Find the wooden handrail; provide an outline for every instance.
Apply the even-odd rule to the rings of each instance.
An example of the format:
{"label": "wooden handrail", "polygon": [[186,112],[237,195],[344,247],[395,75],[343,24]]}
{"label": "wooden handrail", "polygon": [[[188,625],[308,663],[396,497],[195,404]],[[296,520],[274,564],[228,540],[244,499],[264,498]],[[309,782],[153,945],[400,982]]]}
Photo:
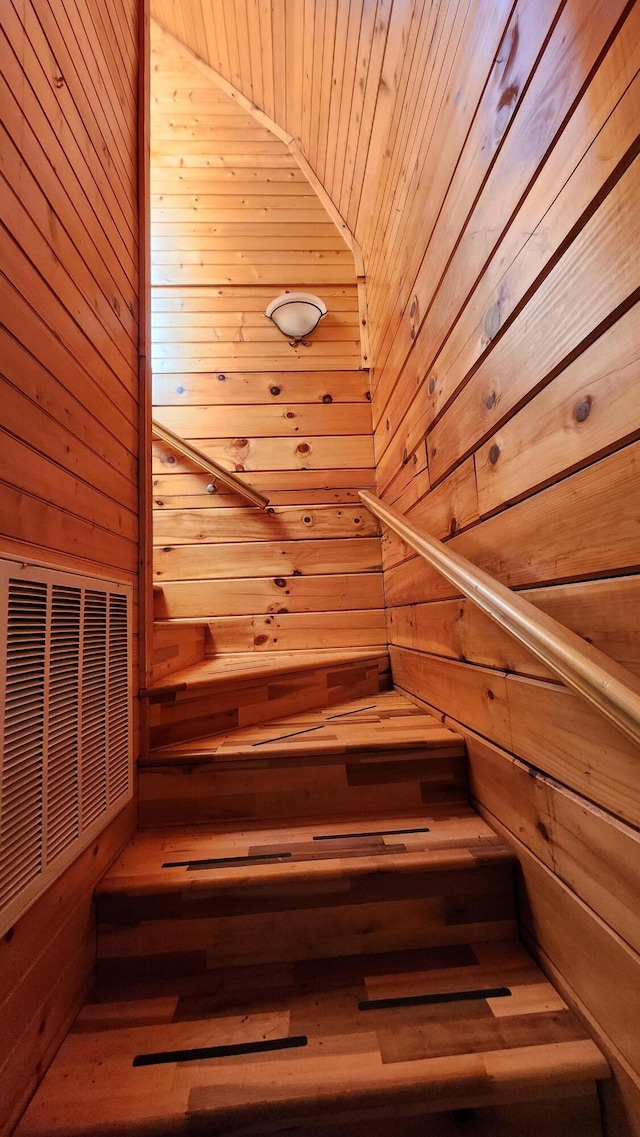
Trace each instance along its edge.
{"label": "wooden handrail", "polygon": [[255,505],[265,510],[269,507],[269,499],[243,482],[233,473],[226,470],[213,460],[209,458],[201,451],[153,418],[152,423],[153,433],[160,439],[166,442],[211,475]]}
{"label": "wooden handrail", "polygon": [[373,513],[489,616],[523,644],[570,687],[575,690],[636,744],[640,746],[640,681],[632,673],[545,613],[435,538],[417,529],[401,514],[368,491],[360,491],[359,496],[368,509]]}

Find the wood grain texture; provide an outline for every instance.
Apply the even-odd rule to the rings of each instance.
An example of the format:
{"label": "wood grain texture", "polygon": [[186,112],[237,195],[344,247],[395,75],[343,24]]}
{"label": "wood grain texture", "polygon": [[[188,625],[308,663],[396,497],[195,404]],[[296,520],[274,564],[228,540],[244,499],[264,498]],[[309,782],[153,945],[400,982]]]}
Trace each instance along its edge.
{"label": "wood grain texture", "polygon": [[[566,1133],[574,1126],[600,1137],[592,1081],[607,1076],[607,1064],[558,994],[547,984],[516,940],[512,853],[465,802],[464,757],[460,738],[400,695],[387,692],[157,750],[145,762],[140,791],[156,827],[166,781],[169,828],[140,832],[99,887],[99,983],[17,1133],[91,1134],[94,1116],[114,1134],[166,1133],[182,1126],[220,1133],[248,1125],[274,1135],[293,1125],[338,1136],[375,1113],[384,1121],[438,1114],[435,1133],[472,1109],[491,1107],[486,1121],[500,1127],[522,1114],[524,1131],[540,1118],[535,1102],[563,1103]],[[187,777],[202,808],[195,827],[184,827],[190,805],[176,785]],[[157,688],[160,694],[180,693],[180,676],[174,675]],[[339,788],[341,780],[356,793],[348,801]],[[419,794],[405,803],[399,794],[405,787]],[[256,672],[253,660],[235,674]]]}
{"label": "wood grain texture", "polygon": [[[293,612],[331,614],[335,646],[350,646],[350,618],[341,626],[341,613],[354,609],[356,584],[345,576],[370,572],[376,576],[366,607],[382,609],[378,534],[360,510],[318,515],[316,504],[355,504],[351,489],[371,482],[374,461],[368,379],[360,369],[360,310],[354,257],[325,207],[323,191],[308,169],[305,177],[282,138],[237,103],[232,89],[220,89],[205,66],[157,27],[153,31],[151,252],[153,267],[152,320],[155,418],[274,502],[275,517],[242,516],[236,500],[214,478],[215,500],[203,496],[210,478],[194,480],[194,466],[168,444],[154,446],[156,580],[167,581],[165,619],[200,614],[210,619],[245,616],[251,625],[274,608],[263,603],[258,577],[304,577],[295,587],[306,599],[292,605]],[[307,345],[290,345],[263,313],[270,300],[284,289],[320,292],[329,311]],[[236,84],[248,79],[262,55],[236,39],[233,12],[229,26],[221,13],[220,38],[208,13],[210,44],[222,45]],[[242,631],[239,640],[226,635],[224,651],[248,650],[255,646]],[[265,654],[277,644],[261,630],[253,635]],[[300,506],[300,524],[279,510],[281,506]],[[206,601],[201,590],[183,587],[188,580],[207,582]],[[367,545],[350,539],[366,531],[372,539]],[[320,630],[318,648],[332,646]],[[228,581],[236,579],[245,585],[228,590]],[[307,578],[323,576],[322,587]]]}
{"label": "wood grain texture", "polygon": [[[214,837],[210,831],[175,829],[141,833],[103,882],[97,895],[100,947],[99,972],[116,979],[133,973],[164,974],[180,957],[200,960],[199,970],[213,970],[221,966],[313,959],[320,942],[326,958],[416,947],[432,947],[505,939],[513,934],[512,858],[499,839],[464,805],[450,814],[396,815],[374,815],[347,827],[352,836],[340,837],[345,825],[320,818],[313,824],[254,826],[241,835],[227,825]],[[357,836],[358,830],[400,830],[385,836]],[[423,824],[430,832],[401,832]]]}
{"label": "wood grain texture", "polygon": [[[259,1122],[263,1133],[308,1132],[307,1118],[322,1115],[323,1130],[333,1137],[366,1131],[385,1137],[391,1117],[412,1126],[422,1120],[437,1137],[448,1137],[460,1131],[453,1118],[428,1116],[454,1108],[479,1109],[478,1132],[507,1137],[510,1123],[523,1114],[525,1135],[539,1133],[536,1101],[545,1096],[548,1116],[563,1117],[563,1132],[597,1137],[599,1126],[593,1093],[585,1088],[590,1078],[606,1075],[606,1066],[578,1023],[517,944],[488,944],[408,952],[272,965],[149,982],[136,995],[120,984],[104,984],[85,1008],[43,1090],[17,1132],[20,1137],[55,1137],[97,1134],[96,1114],[108,1121],[112,1133],[161,1132],[197,1125],[216,1135]],[[456,1005],[449,1015],[443,1008],[414,1008],[399,1031],[396,1011],[358,1012],[357,1001],[376,991],[441,990],[460,985],[501,984],[507,976],[512,987],[513,1013],[497,1017],[497,999]],[[304,1034],[308,1044],[300,1049],[207,1062],[131,1068],[131,1055],[161,1049],[273,1039],[290,1033]],[[94,1082],[91,1097],[68,1095],[70,1079],[79,1086],[89,1078]],[[392,1036],[412,1060],[404,1062],[390,1050]],[[425,1030],[434,1038],[430,1048],[424,1048]],[[462,1040],[473,1040],[471,1054]],[[253,1009],[245,1014],[248,995]],[[112,1094],[114,1081],[122,1092]]]}
{"label": "wood grain texture", "polygon": [[147,692],[149,703],[149,738],[152,746],[160,746],[279,717],[337,702],[351,691],[353,696],[377,693],[387,686],[389,666],[386,650],[364,649],[357,650],[314,652],[305,651],[266,653],[232,654],[196,664],[159,682]]}
{"label": "wood grain texture", "polygon": [[[200,822],[215,817],[223,821],[242,818],[255,823],[300,816],[321,818],[370,816],[393,809],[418,811],[427,804],[435,811],[465,800],[465,760],[460,741],[451,731],[442,729],[435,718],[416,709],[407,699],[388,692],[369,691],[364,697],[322,707],[315,689],[316,705],[299,713],[277,717],[268,722],[222,730],[210,736],[156,747],[142,762],[140,773],[140,822],[145,826]],[[258,707],[264,719],[265,707]]]}
{"label": "wood grain texture", "polygon": [[638,749],[597,712],[563,686],[500,672],[408,649],[391,647],[390,651],[394,681],[399,688],[498,744],[614,814],[637,826],[640,813],[635,782]]}
{"label": "wood grain texture", "polygon": [[[2,442],[0,446],[1,553],[22,563],[34,562],[131,583],[136,591],[132,625],[136,627],[138,594],[138,463],[144,464],[139,429],[139,309],[138,118],[139,28],[143,7],[132,0],[118,0],[103,11],[82,0],[55,5],[11,0],[3,5],[0,36],[0,259]],[[132,809],[127,807],[6,934],[0,946],[0,1133],[9,1134],[53,1057],[90,986],[96,954],[92,901],[93,886],[136,827]],[[136,662],[132,678],[134,693],[140,688]],[[137,714],[133,746],[139,747]]]}

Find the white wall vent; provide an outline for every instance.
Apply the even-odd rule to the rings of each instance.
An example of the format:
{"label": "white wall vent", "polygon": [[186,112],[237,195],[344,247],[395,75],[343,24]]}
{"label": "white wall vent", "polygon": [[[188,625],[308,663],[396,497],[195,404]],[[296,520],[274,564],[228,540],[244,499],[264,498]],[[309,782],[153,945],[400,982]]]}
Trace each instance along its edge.
{"label": "white wall vent", "polygon": [[0,559],[0,708],[3,726],[0,738],[0,934],[4,934],[33,901],[95,837],[132,796],[131,586]]}

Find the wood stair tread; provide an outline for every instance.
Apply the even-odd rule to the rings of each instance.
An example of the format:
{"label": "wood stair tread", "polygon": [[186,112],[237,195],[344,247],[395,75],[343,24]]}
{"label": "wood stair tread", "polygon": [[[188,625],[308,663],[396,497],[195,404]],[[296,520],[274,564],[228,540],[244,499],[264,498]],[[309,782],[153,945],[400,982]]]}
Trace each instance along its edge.
{"label": "wood stair tread", "polygon": [[[228,969],[199,976],[119,983],[98,988],[73,1027],[17,1131],[16,1137],[161,1137],[180,1134],[279,1134],[296,1124],[314,1134],[320,1116],[323,1135],[333,1132],[330,1124],[368,1115],[429,1113],[556,1097],[609,1075],[605,1059],[560,998],[516,941],[284,964]],[[263,1052],[198,1055],[199,1048],[234,1047],[295,1038],[301,1045]],[[359,1009],[360,1001],[413,998],[414,1004]],[[133,1066],[134,1057],[169,1053],[169,1062]],[[415,1005],[416,996],[433,1000]]]}
{"label": "wood stair tread", "polygon": [[511,850],[470,807],[459,805],[417,814],[362,819],[351,822],[311,823],[273,827],[251,826],[239,831],[233,826],[174,828],[139,832],[98,886],[97,900],[107,897],[134,897],[196,893],[199,898],[232,889],[277,886],[285,888],[295,883],[378,874],[448,871],[498,863],[514,863]]}
{"label": "wood stair tread", "polygon": [[388,750],[398,752],[419,748],[441,749],[443,753],[460,754],[464,753],[464,740],[432,715],[418,708],[403,696],[390,691],[314,710],[282,717],[263,723],[155,748],[140,760],[140,765],[153,766],[184,760],[191,762],[211,760],[249,760],[276,755],[282,757],[327,753],[340,754]]}
{"label": "wood stair tread", "polygon": [[266,676],[274,676],[303,671],[313,671],[324,667],[389,657],[387,650],[378,648],[365,648],[344,650],[325,649],[309,651],[296,651],[265,653],[248,652],[223,655],[200,661],[155,682],[143,693],[150,697],[187,687],[195,688],[228,683],[235,685],[262,679]]}

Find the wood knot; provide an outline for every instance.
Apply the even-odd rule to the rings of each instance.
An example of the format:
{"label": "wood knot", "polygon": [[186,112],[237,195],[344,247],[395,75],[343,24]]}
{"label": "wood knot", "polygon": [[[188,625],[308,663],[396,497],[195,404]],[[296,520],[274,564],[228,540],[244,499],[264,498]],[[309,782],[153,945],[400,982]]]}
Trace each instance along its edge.
{"label": "wood knot", "polygon": [[500,447],[496,442],[490,448],[489,456],[489,460],[492,465],[496,464],[499,458],[501,452]]}
{"label": "wood knot", "polygon": [[245,472],[245,468],[243,464],[241,463],[236,463],[235,466],[235,472]]}
{"label": "wood knot", "polygon": [[436,385],[436,379],[432,376],[429,380],[428,387],[428,391],[431,396],[435,393]]}
{"label": "wood knot", "polygon": [[487,696],[490,700],[494,700],[495,696],[492,690],[488,689],[487,692]]}
{"label": "wood knot", "polygon": [[322,402],[325,404],[329,404],[333,402],[333,398],[331,394],[326,394],[322,396]]}
{"label": "wood knot", "polygon": [[278,396],[281,392],[281,388],[275,385],[271,387],[270,388],[270,394],[274,396]]}
{"label": "wood knot", "polygon": [[298,453],[302,454],[306,454],[310,452],[310,447],[308,443],[300,443],[296,448]]}
{"label": "wood knot", "polygon": [[548,842],[550,839],[550,835],[548,831],[546,826],[542,820],[538,820],[536,827],[542,836],[544,840]]}
{"label": "wood knot", "polygon": [[589,416],[592,404],[592,400],[590,396],[587,397],[577,403],[574,409],[574,416],[577,422],[580,423],[584,422]]}
{"label": "wood knot", "polygon": [[411,305],[410,312],[410,318],[413,319],[416,314],[418,305],[416,296],[414,298]]}
{"label": "wood knot", "polygon": [[267,634],[260,634],[254,638],[254,645],[259,646],[267,642],[269,638]]}
{"label": "wood knot", "polygon": [[238,449],[243,449],[248,447],[249,443],[248,439],[244,438],[234,440],[234,446]]}
{"label": "wood knot", "polygon": [[218,381],[223,382],[227,381],[226,380],[226,375],[221,373],[217,376]]}
{"label": "wood knot", "polygon": [[296,416],[295,412],[291,411],[287,411],[285,415],[286,419],[294,419]]}
{"label": "wood knot", "polygon": [[286,579],[282,578],[274,578],[274,583],[277,587],[281,588],[285,588],[286,586]]}
{"label": "wood knot", "polygon": [[496,402],[496,394],[493,392],[488,395],[488,396],[485,402],[486,409],[491,410],[495,406]]}
{"label": "wood knot", "polygon": [[178,394],[182,394],[185,392],[185,388],[183,386],[179,386],[175,389]]}
{"label": "wood knot", "polygon": [[501,310],[499,302],[491,307],[485,315],[484,326],[485,333],[489,341],[493,340],[499,331],[501,324]]}

